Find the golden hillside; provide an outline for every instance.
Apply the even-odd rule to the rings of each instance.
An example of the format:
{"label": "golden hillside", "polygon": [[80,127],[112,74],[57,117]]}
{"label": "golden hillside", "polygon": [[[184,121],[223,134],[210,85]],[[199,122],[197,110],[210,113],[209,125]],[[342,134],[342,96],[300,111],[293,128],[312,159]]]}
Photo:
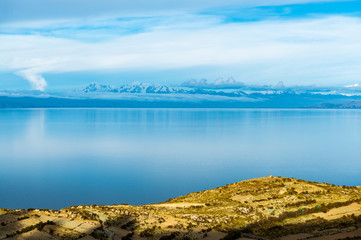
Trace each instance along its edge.
{"label": "golden hillside", "polygon": [[271,177],[252,179],[227,185],[214,189],[193,193],[173,199],[163,203],[138,206],[125,205],[99,206],[95,205],[85,206],[74,206],[59,210],[38,209],[18,210],[0,209],[0,239],[152,239],[159,240],[182,239],[289,239],[361,239],[361,187],[336,186],[331,184],[311,182],[291,178]]}

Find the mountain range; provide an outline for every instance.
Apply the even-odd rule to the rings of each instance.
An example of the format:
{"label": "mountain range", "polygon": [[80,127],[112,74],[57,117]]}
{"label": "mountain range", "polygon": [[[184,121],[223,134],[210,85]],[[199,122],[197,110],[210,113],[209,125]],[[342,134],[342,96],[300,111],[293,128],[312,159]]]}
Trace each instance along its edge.
{"label": "mountain range", "polygon": [[216,107],[227,108],[342,108],[361,108],[361,86],[356,84],[343,87],[331,87],[301,86],[287,87],[281,82],[273,86],[251,86],[229,80],[216,83],[209,84],[205,81],[189,81],[176,86],[135,82],[131,84],[127,84],[116,87],[109,85],[93,83],[77,89],[62,91],[49,91],[45,92],[33,91],[4,91],[0,92],[0,108],[6,108],[49,107],[169,107],[193,107],[212,108]]}

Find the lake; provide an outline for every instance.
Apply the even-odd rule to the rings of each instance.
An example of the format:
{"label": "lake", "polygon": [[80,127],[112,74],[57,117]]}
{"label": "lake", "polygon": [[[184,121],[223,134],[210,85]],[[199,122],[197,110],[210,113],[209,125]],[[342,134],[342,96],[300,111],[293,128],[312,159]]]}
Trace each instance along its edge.
{"label": "lake", "polygon": [[246,179],[272,175],[297,178],[343,185],[361,185],[361,110],[308,110],[286,109],[14,109],[0,110],[0,208],[63,208],[71,205],[88,204],[142,204],[164,201],[173,197],[207,189]]}

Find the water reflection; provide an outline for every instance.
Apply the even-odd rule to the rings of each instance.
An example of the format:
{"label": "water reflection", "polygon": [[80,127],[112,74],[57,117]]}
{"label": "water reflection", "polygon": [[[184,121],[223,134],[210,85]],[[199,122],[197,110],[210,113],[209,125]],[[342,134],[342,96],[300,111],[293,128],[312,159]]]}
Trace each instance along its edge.
{"label": "water reflection", "polygon": [[202,190],[245,179],[273,174],[348,185],[361,185],[361,165],[359,158],[361,151],[358,145],[361,141],[361,112],[342,110],[292,110],[202,109],[37,109],[33,110],[0,110],[0,207],[19,208],[37,207],[48,208],[57,208],[78,204],[108,204],[126,202],[136,204],[160,201],[189,192]]}

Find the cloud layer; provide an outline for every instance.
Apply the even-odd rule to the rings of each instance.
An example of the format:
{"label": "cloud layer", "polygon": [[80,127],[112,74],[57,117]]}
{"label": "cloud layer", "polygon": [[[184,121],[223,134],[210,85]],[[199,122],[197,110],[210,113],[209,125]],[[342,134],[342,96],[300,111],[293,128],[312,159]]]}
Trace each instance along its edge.
{"label": "cloud layer", "polygon": [[[222,16],[194,14],[163,17],[96,20],[89,20],[85,22],[67,20],[62,28],[58,22],[45,21],[37,29],[35,22],[29,22],[25,29],[19,25],[6,23],[0,24],[0,62],[0,71],[16,73],[29,81],[35,89],[44,90],[47,84],[42,74],[84,71],[159,71],[173,69],[204,67],[223,69],[227,76],[234,76],[236,72],[239,81],[250,83],[263,83],[285,81],[290,84],[340,84],[360,81],[361,71],[361,21],[359,17],[329,16],[310,18],[281,20],[277,19],[251,22],[234,22],[224,23]],[[217,5],[219,1],[211,1],[209,6]],[[283,1],[273,1],[272,4],[281,4]],[[237,1],[226,1],[226,4],[232,4]],[[244,1],[245,6],[251,2]],[[263,4],[262,0],[255,4]]]}
{"label": "cloud layer", "polygon": [[175,0],[133,0],[131,1],[123,0],[54,0],[50,1],[46,0],[0,0],[0,22],[23,21],[46,19],[47,20],[51,19],[82,18],[112,16],[130,17],[139,16],[148,16],[171,15],[188,12],[197,12],[216,8],[239,7],[244,8],[262,6],[271,6],[308,3],[327,2],[337,1],[335,0],[225,0],[221,1],[217,0],[185,0],[181,1]]}

